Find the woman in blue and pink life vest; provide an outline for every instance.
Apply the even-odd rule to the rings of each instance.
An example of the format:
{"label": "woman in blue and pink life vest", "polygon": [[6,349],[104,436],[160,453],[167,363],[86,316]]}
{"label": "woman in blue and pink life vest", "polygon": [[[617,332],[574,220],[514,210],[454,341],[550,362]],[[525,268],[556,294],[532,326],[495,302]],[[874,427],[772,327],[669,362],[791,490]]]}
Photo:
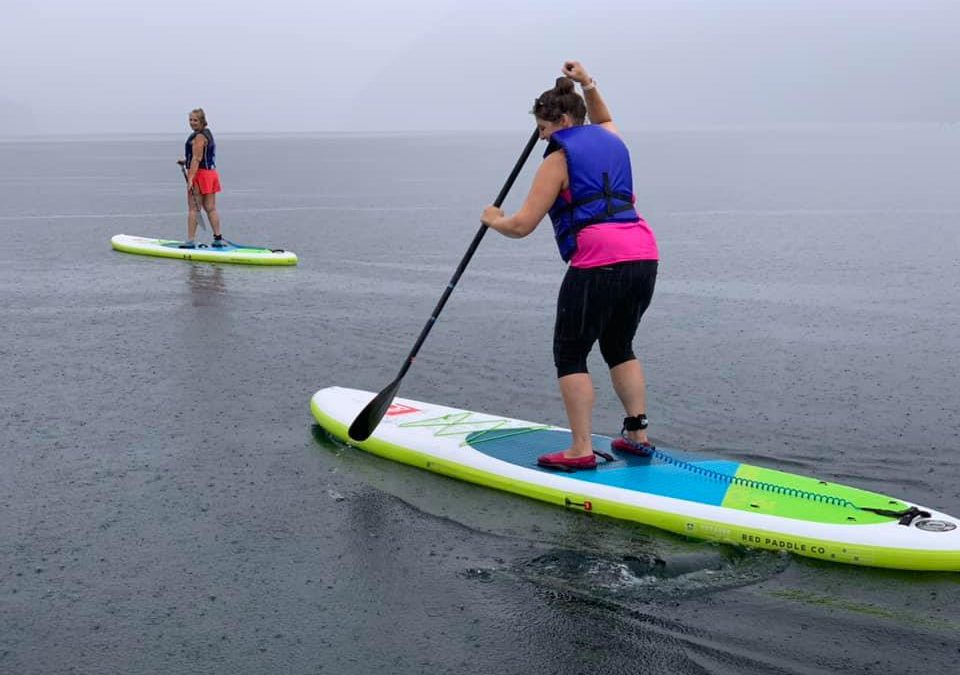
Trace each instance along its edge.
{"label": "woman in blue and pink life vest", "polygon": [[[596,84],[579,61],[566,61],[554,87],[537,97],[533,110],[542,140],[549,144],[525,202],[515,214],[508,216],[498,207],[488,206],[482,214],[482,222],[506,236],[516,238],[528,236],[549,213],[561,258],[569,264],[559,292],[553,347],[559,385],[572,433],[571,448],[539,457],[539,465],[564,470],[595,469],[598,454],[612,460],[611,454],[592,448],[592,412],[595,394],[586,359],[596,341],[610,372],[613,387],[626,412],[621,436],[611,443],[614,451],[645,455],[651,450],[647,436],[645,373],[631,346],[640,321],[653,296],[659,257],[654,233],[635,209],[630,156]],[[579,83],[583,96],[576,93],[574,83]]]}
{"label": "woman in blue and pink life vest", "polygon": [[213,247],[222,247],[226,245],[222,238],[219,216],[216,207],[216,193],[220,192],[221,188],[215,162],[216,146],[212,133],[208,127],[203,108],[196,108],[190,112],[188,120],[192,132],[185,142],[185,159],[177,161],[187,169],[188,239],[180,248],[194,248],[198,221],[198,202],[202,204],[203,209],[207,214],[214,234]]}

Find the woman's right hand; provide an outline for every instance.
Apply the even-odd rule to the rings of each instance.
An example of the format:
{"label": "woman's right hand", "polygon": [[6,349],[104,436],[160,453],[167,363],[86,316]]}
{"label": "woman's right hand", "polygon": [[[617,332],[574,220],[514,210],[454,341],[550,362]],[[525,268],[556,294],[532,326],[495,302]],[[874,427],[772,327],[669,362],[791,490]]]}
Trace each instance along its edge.
{"label": "woman's right hand", "polygon": [[500,208],[493,205],[489,205],[484,210],[481,216],[481,222],[488,227],[492,227],[495,222],[504,217],[504,211]]}
{"label": "woman's right hand", "polygon": [[593,80],[581,63],[577,61],[565,61],[562,68],[562,74],[578,83],[582,85],[588,84]]}

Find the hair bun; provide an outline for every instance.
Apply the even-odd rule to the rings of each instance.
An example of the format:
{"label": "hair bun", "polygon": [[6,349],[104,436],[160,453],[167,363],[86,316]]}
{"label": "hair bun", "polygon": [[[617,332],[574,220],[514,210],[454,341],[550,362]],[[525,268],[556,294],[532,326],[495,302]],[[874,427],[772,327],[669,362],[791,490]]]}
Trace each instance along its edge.
{"label": "hair bun", "polygon": [[564,76],[556,78],[555,89],[558,93],[564,94],[573,92],[575,88],[574,82],[571,78]]}
{"label": "hair bun", "polygon": [[575,125],[583,125],[586,115],[586,109],[584,100],[575,90],[575,84],[573,80],[567,77],[558,77],[556,81],[554,87],[544,92],[536,98],[531,112],[540,120],[551,122],[558,122],[566,114],[570,115],[571,119]]}

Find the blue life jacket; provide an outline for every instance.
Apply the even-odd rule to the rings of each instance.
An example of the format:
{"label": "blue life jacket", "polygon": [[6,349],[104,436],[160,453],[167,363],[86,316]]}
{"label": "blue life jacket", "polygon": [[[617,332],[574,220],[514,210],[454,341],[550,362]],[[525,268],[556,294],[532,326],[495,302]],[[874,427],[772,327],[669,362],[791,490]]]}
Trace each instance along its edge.
{"label": "blue life jacket", "polygon": [[549,212],[561,258],[569,262],[577,248],[576,234],[585,227],[601,223],[634,222],[640,218],[634,207],[632,172],[628,149],[619,136],[598,125],[581,125],[552,133],[545,157],[560,148],[565,151],[571,197],[571,202],[559,195]]}
{"label": "blue life jacket", "polygon": [[204,150],[204,155],[200,160],[199,169],[215,169],[215,142],[212,133],[209,129],[205,128],[192,133],[188,138],[185,145],[185,159],[187,167],[189,168],[193,155],[193,141],[198,134],[204,135],[207,140]]}

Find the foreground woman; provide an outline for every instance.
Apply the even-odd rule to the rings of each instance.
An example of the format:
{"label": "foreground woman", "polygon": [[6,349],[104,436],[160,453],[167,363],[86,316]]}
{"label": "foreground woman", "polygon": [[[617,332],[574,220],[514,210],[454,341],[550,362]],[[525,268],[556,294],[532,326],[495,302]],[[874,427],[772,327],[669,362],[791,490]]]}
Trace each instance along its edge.
{"label": "foreground woman", "polygon": [[[561,257],[569,266],[559,292],[553,347],[558,379],[572,434],[571,448],[539,457],[539,465],[568,470],[596,468],[596,457],[592,444],[592,412],[595,394],[586,359],[596,341],[610,372],[612,384],[626,412],[621,436],[612,443],[613,450],[635,454],[649,454],[644,370],[631,347],[638,325],[653,296],[659,256],[654,233],[635,209],[629,153],[593,79],[579,62],[567,61],[555,86],[536,99],[533,110],[541,138],[550,142],[523,206],[511,217],[495,206],[486,207],[481,218],[486,225],[511,238],[526,237],[549,213]],[[582,97],[575,92],[574,82],[581,84]]]}

